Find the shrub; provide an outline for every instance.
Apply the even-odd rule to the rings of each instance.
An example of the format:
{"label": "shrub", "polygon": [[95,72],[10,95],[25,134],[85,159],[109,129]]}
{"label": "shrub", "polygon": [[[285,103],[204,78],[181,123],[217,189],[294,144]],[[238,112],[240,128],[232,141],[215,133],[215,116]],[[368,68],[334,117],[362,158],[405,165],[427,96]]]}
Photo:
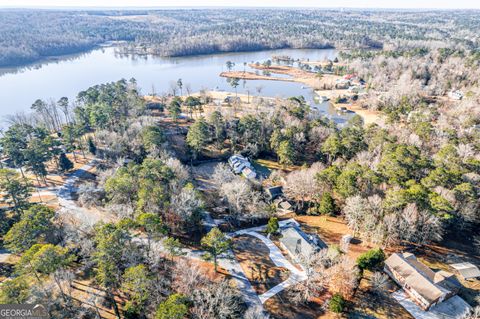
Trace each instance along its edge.
{"label": "shrub", "polygon": [[377,249],[373,249],[366,252],[359,256],[357,260],[357,264],[361,271],[363,271],[366,269],[371,270],[379,266],[385,259],[385,255],[382,249],[378,248]]}
{"label": "shrub", "polygon": [[268,222],[266,229],[266,232],[269,234],[273,234],[277,232],[279,228],[279,226],[278,219],[275,217],[271,217]]}
{"label": "shrub", "polygon": [[342,295],[341,295],[337,293],[333,295],[329,302],[329,310],[335,313],[339,313],[343,312],[345,305],[345,301]]}
{"label": "shrub", "polygon": [[164,301],[158,306],[155,319],[180,319],[185,318],[188,312],[189,307],[188,305],[188,301],[184,295],[178,294],[172,294]]}

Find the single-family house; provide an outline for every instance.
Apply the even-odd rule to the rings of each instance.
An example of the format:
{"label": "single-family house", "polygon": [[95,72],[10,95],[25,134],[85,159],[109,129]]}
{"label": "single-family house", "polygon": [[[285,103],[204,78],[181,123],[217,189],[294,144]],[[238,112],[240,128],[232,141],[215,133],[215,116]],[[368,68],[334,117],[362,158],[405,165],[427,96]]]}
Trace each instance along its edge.
{"label": "single-family house", "polygon": [[451,99],[458,100],[459,100],[463,99],[464,95],[462,91],[458,90],[453,90],[449,92],[448,95]]}
{"label": "single-family house", "polygon": [[254,169],[252,164],[249,161],[249,160],[241,155],[232,155],[228,160],[228,162],[231,168],[235,174],[242,174],[245,178],[252,179],[256,178],[256,173]]}
{"label": "single-family house", "polygon": [[468,262],[466,262],[462,263],[452,264],[451,267],[455,269],[455,270],[463,279],[468,280],[478,278],[480,278],[480,271],[478,267],[477,266],[473,264]]}
{"label": "single-family house", "polygon": [[402,287],[410,298],[424,310],[427,310],[434,305],[438,304],[447,299],[455,295],[461,287],[461,285],[452,273],[441,271],[435,272],[421,262],[411,253],[406,252],[404,253],[393,253],[385,262],[384,271],[398,284]]}
{"label": "single-family house", "polygon": [[282,196],[283,196],[283,187],[281,186],[274,186],[266,188],[266,193],[269,199],[273,201],[274,200]]}
{"label": "single-family house", "polygon": [[335,83],[335,88],[338,89],[348,89],[351,85],[351,81],[344,79],[337,79]]}
{"label": "single-family house", "polygon": [[302,255],[306,256],[311,254],[322,249],[329,248],[317,235],[304,233],[298,226],[286,226],[288,227],[283,227],[279,230],[281,246],[285,249],[294,260],[299,261]]}

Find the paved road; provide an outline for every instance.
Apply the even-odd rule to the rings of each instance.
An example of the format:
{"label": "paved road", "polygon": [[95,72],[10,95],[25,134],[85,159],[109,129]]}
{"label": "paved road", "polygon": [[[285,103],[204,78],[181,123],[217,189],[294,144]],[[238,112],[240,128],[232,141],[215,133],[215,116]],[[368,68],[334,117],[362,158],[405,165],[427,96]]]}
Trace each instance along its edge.
{"label": "paved road", "polygon": [[92,226],[99,222],[109,219],[103,214],[101,212],[89,210],[79,206],[77,204],[73,199],[73,195],[76,190],[75,184],[78,180],[78,179],[87,174],[89,170],[93,168],[97,164],[98,160],[93,159],[70,175],[62,186],[57,189],[56,195],[57,195],[60,208],[58,211],[59,214],[67,214],[74,217],[76,219],[86,225]]}
{"label": "paved road", "polygon": [[72,200],[73,192],[76,190],[74,185],[78,179],[87,174],[89,170],[93,168],[97,162],[97,160],[93,159],[83,166],[78,169],[74,172],[67,178],[62,186],[58,188],[57,193],[59,199]]}

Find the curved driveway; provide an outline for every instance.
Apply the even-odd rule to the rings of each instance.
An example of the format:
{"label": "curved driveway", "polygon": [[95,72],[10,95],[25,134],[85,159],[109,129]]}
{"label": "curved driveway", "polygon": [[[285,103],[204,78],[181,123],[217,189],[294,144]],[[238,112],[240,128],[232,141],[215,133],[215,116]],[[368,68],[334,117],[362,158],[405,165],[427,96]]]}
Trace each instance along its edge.
{"label": "curved driveway", "polygon": [[[260,227],[255,227],[238,231],[229,235],[233,236],[246,234],[258,238],[269,248],[269,256],[276,266],[282,267],[287,269],[290,271],[290,275],[288,279],[264,293],[258,296],[262,304],[271,297],[289,287],[307,278],[304,270],[300,270],[288,261],[277,246],[267,237],[259,233],[261,231],[265,229],[265,226],[258,226]],[[280,226],[285,226],[289,224],[298,224],[293,218],[279,223]]]}

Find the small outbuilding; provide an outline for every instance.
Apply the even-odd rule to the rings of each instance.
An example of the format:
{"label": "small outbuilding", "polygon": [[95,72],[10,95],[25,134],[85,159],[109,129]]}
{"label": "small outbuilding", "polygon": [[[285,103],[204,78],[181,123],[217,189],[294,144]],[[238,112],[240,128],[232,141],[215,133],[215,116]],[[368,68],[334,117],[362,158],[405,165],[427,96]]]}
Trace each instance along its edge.
{"label": "small outbuilding", "polygon": [[278,216],[282,216],[294,212],[292,204],[287,200],[282,197],[276,198],[273,202],[276,208],[276,215]]}
{"label": "small outbuilding", "polygon": [[458,100],[462,100],[464,96],[463,92],[459,90],[453,90],[449,92],[448,95],[451,99]]}
{"label": "small outbuilding", "polygon": [[480,271],[478,267],[477,266],[473,264],[468,262],[466,262],[462,263],[452,264],[451,267],[455,269],[455,270],[463,279],[467,280],[471,279],[480,278]]}

